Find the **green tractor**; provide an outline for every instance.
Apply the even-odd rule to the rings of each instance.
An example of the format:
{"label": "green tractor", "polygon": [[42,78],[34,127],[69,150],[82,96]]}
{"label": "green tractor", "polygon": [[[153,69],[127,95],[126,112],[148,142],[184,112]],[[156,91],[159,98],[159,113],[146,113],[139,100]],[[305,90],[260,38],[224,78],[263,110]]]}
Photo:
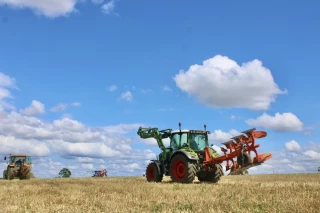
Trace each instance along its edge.
{"label": "green tractor", "polygon": [[[208,138],[209,131],[206,131],[206,126],[204,124],[205,130],[181,130],[181,124],[179,121],[179,130],[173,131],[171,129],[167,129],[159,131],[158,128],[144,128],[140,127],[137,133],[141,138],[156,138],[159,147],[162,151],[159,155],[158,160],[154,160],[147,166],[145,174],[148,182],[161,182],[164,175],[171,177],[172,181],[182,183],[191,183],[197,175],[199,181],[212,182],[214,183],[219,181],[220,177],[224,175],[222,166],[218,163],[211,167],[207,167],[203,166],[205,158],[205,148],[209,147]],[[209,148],[210,155],[213,157],[219,157],[218,153],[213,149]],[[170,146],[166,147],[161,139],[170,138]]]}
{"label": "green tractor", "polygon": [[[184,183],[191,183],[197,175],[199,182],[208,182],[217,183],[224,174],[221,164],[226,161],[226,171],[230,170],[230,175],[247,174],[247,169],[260,165],[272,157],[271,153],[258,154],[257,149],[260,145],[255,143],[255,139],[266,137],[267,133],[263,131],[256,131],[255,128],[244,131],[238,136],[233,137],[229,141],[222,143],[226,148],[220,147],[224,154],[220,156],[214,149],[209,146],[208,137],[209,131],[206,130],[206,125],[204,125],[204,130],[181,130],[181,124],[179,121],[179,130],[174,131],[167,129],[159,131],[158,128],[139,128],[137,133],[142,139],[152,138],[156,139],[159,147],[162,151],[159,155],[157,160],[154,160],[147,166],[145,175],[148,182],[161,182],[164,176],[170,176],[173,182]],[[170,138],[170,146],[166,147],[161,139]],[[250,157],[250,152],[256,153],[254,158]]]}

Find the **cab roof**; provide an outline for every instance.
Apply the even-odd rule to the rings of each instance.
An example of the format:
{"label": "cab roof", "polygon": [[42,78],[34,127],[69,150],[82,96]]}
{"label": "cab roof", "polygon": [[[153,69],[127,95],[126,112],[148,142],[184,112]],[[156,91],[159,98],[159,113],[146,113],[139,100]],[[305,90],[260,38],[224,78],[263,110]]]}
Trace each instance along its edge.
{"label": "cab roof", "polygon": [[[199,133],[203,133],[208,132],[209,135],[210,133],[210,131],[200,130],[193,130],[183,129],[185,130],[181,130],[182,134],[183,133],[187,133],[191,131],[195,131],[195,133],[198,132]],[[171,131],[171,134],[179,133],[180,131],[180,130],[173,130],[175,131]]]}
{"label": "cab roof", "polygon": [[28,155],[24,154],[10,154],[10,157],[26,157]]}

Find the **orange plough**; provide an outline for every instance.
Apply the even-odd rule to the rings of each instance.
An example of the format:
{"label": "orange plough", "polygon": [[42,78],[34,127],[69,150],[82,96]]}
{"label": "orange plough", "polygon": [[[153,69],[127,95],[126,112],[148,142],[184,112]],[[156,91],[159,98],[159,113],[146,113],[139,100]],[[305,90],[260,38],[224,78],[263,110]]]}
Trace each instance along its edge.
{"label": "orange plough", "polygon": [[[267,133],[264,131],[258,131],[254,128],[242,132],[243,134],[231,138],[232,140],[223,143],[227,149],[220,147],[224,155],[217,157],[212,157],[208,147],[205,148],[205,159],[203,165],[206,169],[214,168],[216,164],[220,164],[225,161],[227,161],[226,166],[226,171],[231,170],[229,175],[232,175],[255,166],[259,166],[267,160],[273,157],[271,153],[258,154],[256,148],[260,147],[260,145],[255,143],[255,138],[262,138],[267,136]],[[254,152],[255,156],[253,159],[249,153]],[[234,158],[238,158],[235,162]]]}

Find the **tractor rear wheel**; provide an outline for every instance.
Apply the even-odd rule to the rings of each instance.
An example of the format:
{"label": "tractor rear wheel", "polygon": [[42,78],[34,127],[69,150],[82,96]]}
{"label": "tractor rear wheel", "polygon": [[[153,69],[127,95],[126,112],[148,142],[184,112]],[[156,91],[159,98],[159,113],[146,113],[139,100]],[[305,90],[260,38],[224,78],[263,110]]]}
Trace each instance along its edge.
{"label": "tractor rear wheel", "polygon": [[147,181],[150,182],[161,182],[163,178],[163,174],[159,170],[156,164],[157,163],[152,162],[150,163],[149,164],[146,169],[146,173],[145,173]]}
{"label": "tractor rear wheel", "polygon": [[207,175],[203,176],[198,176],[198,180],[202,182],[208,182],[215,183],[219,181],[221,177],[222,176],[224,175],[222,166],[219,164],[214,165],[216,166],[216,170],[213,172],[209,172],[205,174]]}
{"label": "tractor rear wheel", "polygon": [[196,164],[190,160],[186,158],[183,154],[177,154],[172,158],[170,166],[170,175],[173,182],[186,183],[192,183],[196,175],[197,170],[196,168]]}

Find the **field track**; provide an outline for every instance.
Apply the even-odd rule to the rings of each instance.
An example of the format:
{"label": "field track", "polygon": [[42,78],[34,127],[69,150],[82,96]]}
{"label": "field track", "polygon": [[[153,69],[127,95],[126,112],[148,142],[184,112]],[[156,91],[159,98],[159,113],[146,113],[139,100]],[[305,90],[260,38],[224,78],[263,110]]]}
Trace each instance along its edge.
{"label": "field track", "polygon": [[17,180],[9,181],[0,179],[0,213],[11,212],[35,212],[39,213],[52,212],[127,212],[216,212],[264,212],[313,213],[320,212],[320,173],[308,174],[272,175],[225,176],[216,184],[200,183],[196,181],[192,184],[173,184],[167,176],[162,183],[147,183],[144,177],[118,177],[96,178],[43,179]]}

